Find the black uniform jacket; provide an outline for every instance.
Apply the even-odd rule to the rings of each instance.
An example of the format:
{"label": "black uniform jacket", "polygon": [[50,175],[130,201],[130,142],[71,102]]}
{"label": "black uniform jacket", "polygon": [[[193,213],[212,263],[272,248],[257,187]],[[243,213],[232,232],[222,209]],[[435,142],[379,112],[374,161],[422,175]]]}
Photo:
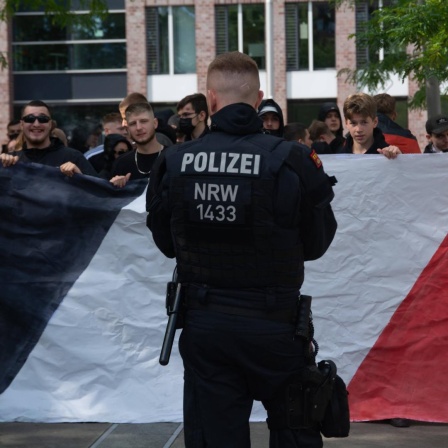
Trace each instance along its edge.
{"label": "black uniform jacket", "polygon": [[[289,154],[287,162],[292,170],[296,172],[300,179],[301,191],[302,216],[306,216],[306,222],[301,227],[305,248],[305,260],[316,259],[323,255],[329,246],[334,236],[336,229],[336,222],[330,204],[334,196],[332,186],[335,182],[335,178],[331,178],[324,172],[322,163],[316,153],[303,145],[293,142],[287,142],[280,138],[261,134],[262,123],[255,110],[249,105],[242,103],[228,105],[212,116],[211,132],[201,139],[179,145],[175,145],[164,150],[154,165],[151,173],[149,186],[147,194],[147,209],[148,213],[147,224],[153,235],[155,243],[165,255],[172,258],[176,256],[171,229],[171,211],[167,205],[166,197],[169,184],[166,159],[177,152],[186,150],[193,145],[201,145],[201,150],[212,150],[218,139],[225,137],[230,143],[234,142],[236,151],[238,144],[244,145],[246,141],[251,142],[255,140],[262,145],[268,146],[274,143],[283,149],[286,144]],[[285,195],[289,194],[285,189]]]}

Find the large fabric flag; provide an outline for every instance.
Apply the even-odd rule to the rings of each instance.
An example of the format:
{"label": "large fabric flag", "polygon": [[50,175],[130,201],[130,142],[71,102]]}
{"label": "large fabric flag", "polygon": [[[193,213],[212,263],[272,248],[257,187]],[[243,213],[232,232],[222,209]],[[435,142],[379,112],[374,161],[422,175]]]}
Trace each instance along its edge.
{"label": "large fabric flag", "polygon": [[[171,277],[175,262],[160,255],[146,226],[144,184],[131,184],[122,191],[87,176],[64,177],[53,168],[24,165],[0,170],[0,367],[0,420],[142,422],[181,421],[183,369],[176,342],[169,365],[163,368],[158,362],[166,321],[164,306],[165,284]],[[352,420],[373,420],[400,417],[448,423],[448,385],[441,377],[448,367],[445,351],[448,344],[448,288],[446,272],[448,265],[448,195],[444,194],[447,181],[448,157],[433,155],[405,155],[391,161],[382,156],[340,156],[322,156],[325,170],[338,178],[333,205],[339,228],[329,251],[320,259],[306,264],[303,293],[313,295],[313,313],[319,350],[318,359],[335,359],[340,374],[349,385]],[[267,416],[260,406],[256,406],[251,419],[260,420]]]}
{"label": "large fabric flag", "polygon": [[10,168],[1,168],[0,186],[1,208],[0,231],[1,235],[0,284],[0,336],[2,343],[0,354],[0,393],[6,389],[24,363],[61,301],[90,262],[120,210],[143,192],[146,182],[135,183],[125,190],[117,190],[109,182],[80,175],[70,179],[60,173],[59,169],[35,164],[19,164]]}

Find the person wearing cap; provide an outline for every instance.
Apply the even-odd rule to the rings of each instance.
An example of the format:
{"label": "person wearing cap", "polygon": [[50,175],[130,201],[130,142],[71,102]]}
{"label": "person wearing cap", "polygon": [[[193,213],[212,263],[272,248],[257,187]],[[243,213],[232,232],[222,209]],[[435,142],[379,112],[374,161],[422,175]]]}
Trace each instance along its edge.
{"label": "person wearing cap", "polygon": [[438,114],[428,119],[426,123],[426,130],[427,134],[426,136],[429,142],[429,144],[424,148],[424,153],[448,153],[448,115],[442,114]]}
{"label": "person wearing cap", "polygon": [[263,123],[263,132],[274,136],[283,137],[284,133],[284,124],[283,113],[279,105],[272,99],[268,99],[262,101],[258,109],[258,116],[262,119]]}

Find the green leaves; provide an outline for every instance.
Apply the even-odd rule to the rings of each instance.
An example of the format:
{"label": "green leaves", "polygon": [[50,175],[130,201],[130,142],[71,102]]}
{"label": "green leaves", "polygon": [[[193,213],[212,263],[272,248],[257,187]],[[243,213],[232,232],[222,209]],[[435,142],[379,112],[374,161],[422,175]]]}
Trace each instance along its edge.
{"label": "green leaves", "polygon": [[[369,48],[369,54],[379,54],[380,50],[384,51],[384,59],[372,60],[366,67],[358,67],[354,70],[346,69],[341,70],[338,74],[347,76],[349,81],[356,83],[360,87],[366,87],[372,91],[376,90],[378,86],[384,86],[394,73],[402,79],[410,77],[416,80],[423,90],[428,77],[436,77],[441,84],[448,80],[448,9],[446,0],[383,0],[383,9],[377,9],[371,13],[369,20],[365,22],[363,27],[358,27],[358,32],[349,37],[355,39],[358,45],[363,45]],[[333,0],[336,6],[366,3],[375,4],[370,0]],[[412,101],[413,105],[423,106],[421,91]]]}
{"label": "green leaves", "polygon": [[[83,29],[90,29],[93,33],[97,28],[99,23],[98,19],[105,19],[108,13],[107,0],[77,0],[75,3],[70,0],[4,0],[2,9],[0,9],[0,21],[7,21],[11,19],[15,13],[22,12],[30,12],[41,11],[50,18],[53,25],[63,28],[70,26],[74,28],[78,26]],[[8,61],[6,55],[0,52],[0,69],[5,69],[8,65]],[[80,11],[86,12],[88,13],[79,13]]]}
{"label": "green leaves", "polygon": [[[41,11],[50,17],[53,25],[63,27],[80,24],[84,27],[94,27],[96,18],[104,18],[108,12],[106,0],[79,0],[75,2],[71,0],[4,0],[4,6],[0,11],[0,20],[4,21],[10,19],[15,13],[25,11]],[[88,14],[80,14],[75,11],[88,11]],[[72,11],[72,7],[77,9]]]}

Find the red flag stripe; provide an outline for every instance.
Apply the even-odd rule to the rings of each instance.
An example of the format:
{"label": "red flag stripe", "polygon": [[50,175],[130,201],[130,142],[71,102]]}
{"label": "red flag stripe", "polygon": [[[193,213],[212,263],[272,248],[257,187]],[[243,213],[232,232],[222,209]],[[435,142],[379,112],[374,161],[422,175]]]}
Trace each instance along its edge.
{"label": "red flag stripe", "polygon": [[448,382],[446,378],[448,370],[448,236],[447,236],[419,277],[410,292],[400,305],[349,383],[351,416],[354,421],[378,420],[399,417],[423,421],[448,422]]}

